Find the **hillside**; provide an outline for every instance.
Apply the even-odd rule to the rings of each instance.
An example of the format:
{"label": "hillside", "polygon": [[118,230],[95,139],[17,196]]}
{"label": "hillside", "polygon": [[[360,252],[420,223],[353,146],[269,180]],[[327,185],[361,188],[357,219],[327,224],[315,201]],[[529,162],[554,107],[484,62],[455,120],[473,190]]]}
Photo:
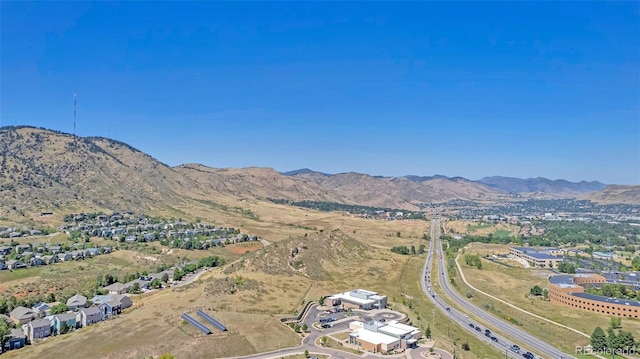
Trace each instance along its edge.
{"label": "hillside", "polygon": [[303,181],[280,173],[270,168],[249,167],[240,169],[236,168],[217,169],[198,164],[185,164],[174,168],[175,171],[196,182],[203,188],[241,198],[253,198],[264,199],[273,198],[295,200],[313,199],[322,201],[343,202],[344,199],[329,190],[314,183]]}
{"label": "hillside", "polygon": [[147,155],[123,143],[103,138],[82,138],[47,130],[25,127],[18,128],[5,127],[0,130],[0,194],[4,200],[0,203],[0,216],[7,218],[27,217],[35,212],[119,210],[150,211],[160,211],[182,200],[181,191],[186,187],[197,193],[197,187],[194,182]]}
{"label": "hillside", "polygon": [[628,204],[640,204],[640,185],[608,185],[602,190],[591,194],[586,198],[596,203],[605,204],[623,203]]}
{"label": "hillside", "polygon": [[[523,192],[533,196],[576,196],[595,191],[603,185],[598,182],[573,183],[561,180],[552,181],[540,178],[526,180],[498,177],[485,178],[483,183],[458,177],[432,176],[387,177],[356,173],[325,174],[307,169],[281,173],[269,168],[236,168],[216,169],[197,164],[187,164],[172,168],[124,143],[100,137],[78,137],[54,131],[29,127],[2,127],[0,131],[0,195],[4,199],[0,203],[0,221],[28,221],[43,212],[66,213],[78,211],[113,211],[130,210],[155,214],[184,215],[196,213],[205,206],[208,210],[225,207],[217,203],[223,199],[233,202],[239,200],[265,199],[311,200],[413,210],[418,210],[422,204],[460,199],[486,202],[511,200],[514,192]],[[636,190],[614,185],[593,196],[599,202],[625,202],[634,201]]]}
{"label": "hillside", "polygon": [[588,181],[572,182],[564,180],[552,180],[540,177],[524,179],[496,176],[482,178],[478,181],[487,185],[496,190],[513,193],[520,193],[539,192],[547,194],[566,196],[571,196],[594,192],[602,190],[606,185],[597,181],[587,182]]}
{"label": "hillside", "polygon": [[277,275],[291,276],[296,275],[319,281],[328,279],[329,273],[336,268],[346,267],[363,263],[369,259],[373,248],[355,240],[339,230],[334,230],[329,232],[322,232],[284,240],[275,245],[266,247],[252,254],[241,262],[237,268],[242,268],[249,271]]}

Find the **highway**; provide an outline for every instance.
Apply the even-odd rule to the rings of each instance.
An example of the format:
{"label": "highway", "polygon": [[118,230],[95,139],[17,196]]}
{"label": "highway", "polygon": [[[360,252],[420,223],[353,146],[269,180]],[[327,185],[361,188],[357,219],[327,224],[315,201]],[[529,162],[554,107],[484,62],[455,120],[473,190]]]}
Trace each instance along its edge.
{"label": "highway", "polygon": [[[439,309],[466,330],[474,334],[483,341],[493,346],[505,354],[505,358],[523,358],[523,353],[530,352],[537,358],[556,359],[560,358],[567,359],[574,357],[564,353],[548,343],[537,338],[508,323],[501,320],[486,312],[458,294],[450,285],[446,268],[446,261],[440,237],[440,223],[438,219],[432,219],[431,226],[431,238],[430,245],[422,275],[421,283],[422,289],[425,293],[436,305]],[[459,304],[467,312],[464,313],[452,308],[441,298],[431,290],[431,265],[434,255],[438,260],[438,267],[439,283],[447,297]],[[479,332],[475,327],[480,325],[467,315],[471,314],[487,323],[491,327],[481,327]],[[508,333],[517,341],[517,344],[493,331]],[[497,341],[492,340],[489,336],[485,336],[485,329],[491,330],[491,336],[495,337]],[[520,349],[518,354],[511,350],[513,344],[519,345]]]}

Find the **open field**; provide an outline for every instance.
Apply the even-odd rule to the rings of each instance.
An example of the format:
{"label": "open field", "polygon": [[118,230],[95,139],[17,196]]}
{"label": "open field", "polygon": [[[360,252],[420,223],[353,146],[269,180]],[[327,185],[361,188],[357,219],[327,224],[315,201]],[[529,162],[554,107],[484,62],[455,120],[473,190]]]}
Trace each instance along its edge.
{"label": "open field", "polygon": [[[536,285],[546,288],[547,284],[547,278],[552,272],[542,269],[509,268],[484,260],[482,269],[465,265],[463,261],[459,260],[467,280],[475,287],[521,308],[538,315],[573,328],[590,335],[597,326],[607,329],[610,320],[609,316],[595,314],[544,301],[538,298],[527,298],[530,288]],[[456,278],[457,288],[463,295],[471,291],[474,295],[471,301],[487,309],[502,318],[508,317],[512,322],[517,323],[524,329],[566,351],[572,351],[576,346],[587,345],[588,339],[578,334],[535,318],[475,292],[466,286],[461,279]],[[466,253],[476,253],[483,254],[493,250],[495,246],[495,252],[500,252],[504,250],[502,246],[482,245],[475,243],[471,247],[464,249]],[[640,321],[629,319],[622,319],[623,329],[636,334],[640,329]]]}
{"label": "open field", "polygon": [[442,223],[445,229],[444,234],[448,235],[457,234],[465,234],[481,236],[487,236],[492,233],[495,236],[513,236],[517,234],[519,230],[518,226],[505,223],[496,223],[498,224],[491,223],[454,220],[455,221],[447,221]]}
{"label": "open field", "polygon": [[[205,358],[241,355],[298,345],[301,338],[279,322],[279,318],[298,312],[305,301],[336,292],[359,287],[375,290],[388,295],[390,300],[397,300],[396,308],[410,313],[416,325],[426,328],[430,306],[418,286],[419,272],[425,257],[408,257],[366,246],[359,249],[355,243],[327,242],[318,247],[312,241],[326,241],[329,235],[275,243],[271,246],[242,256],[240,260],[223,267],[209,270],[193,283],[182,287],[164,289],[155,293],[136,297],[133,309],[119,317],[79,331],[75,333],[47,339],[42,343],[7,354],[7,358],[33,358],[43,355],[68,357],[137,358],[169,352],[180,358]],[[319,258],[322,266],[321,279],[314,280],[304,275],[287,273],[286,260],[276,255],[279,250],[289,252],[289,246],[299,242],[315,250],[310,257],[301,256],[309,267],[317,265],[308,258]],[[229,333],[202,336],[183,324],[180,315],[184,312],[194,314],[197,308],[204,308],[229,328]],[[444,316],[437,315],[432,331],[438,340],[435,345],[450,349],[453,339],[445,334],[447,320]],[[472,350],[461,354],[461,358],[470,359],[485,357],[493,351],[470,337],[459,336],[457,343],[468,339]],[[272,260],[282,267],[282,274],[272,274],[258,269],[256,260],[261,262]],[[342,245],[345,249],[356,250],[352,257],[339,255],[332,252],[316,253]],[[420,308],[420,317],[409,309],[408,303],[402,304],[402,295],[412,298],[413,308]],[[118,333],[136,333],[136,335],[118,335]],[[88,341],[99,344],[87,346]]]}

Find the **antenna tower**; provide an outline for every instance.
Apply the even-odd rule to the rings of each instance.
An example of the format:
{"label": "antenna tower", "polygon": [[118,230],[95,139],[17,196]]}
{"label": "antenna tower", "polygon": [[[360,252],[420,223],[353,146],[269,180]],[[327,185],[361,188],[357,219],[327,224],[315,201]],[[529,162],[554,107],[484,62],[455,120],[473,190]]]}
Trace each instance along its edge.
{"label": "antenna tower", "polygon": [[75,90],[74,91],[74,129],[73,134],[75,138],[76,135],[76,120],[77,98],[77,94]]}

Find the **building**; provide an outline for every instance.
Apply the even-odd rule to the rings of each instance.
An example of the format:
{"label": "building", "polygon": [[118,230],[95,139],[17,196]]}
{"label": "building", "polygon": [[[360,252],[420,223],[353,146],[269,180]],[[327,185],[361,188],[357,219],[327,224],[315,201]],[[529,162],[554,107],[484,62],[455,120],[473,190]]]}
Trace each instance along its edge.
{"label": "building", "polygon": [[349,335],[348,343],[363,350],[375,353],[390,353],[396,350],[416,347],[418,340],[422,338],[422,333],[418,328],[392,321],[386,323],[377,321],[372,321],[364,323],[355,321],[350,323],[350,328],[352,331]]}
{"label": "building", "polygon": [[74,311],[78,309],[83,308],[87,306],[87,299],[86,297],[79,294],[76,294],[67,300],[66,304],[69,309],[70,310]]}
{"label": "building", "polygon": [[37,314],[36,312],[29,308],[19,306],[15,308],[10,312],[10,317],[11,321],[18,325],[21,325],[27,323],[36,318]]}
{"label": "building", "polygon": [[42,319],[34,320],[22,326],[23,331],[28,339],[30,343],[34,343],[34,340],[43,338],[47,337],[51,335],[51,324],[50,319]]}
{"label": "building", "polygon": [[608,315],[638,319],[640,311],[640,302],[634,300],[611,298],[585,293],[583,286],[587,284],[600,284],[605,283],[605,278],[599,275],[591,274],[587,275],[560,275],[549,277],[549,302],[560,304],[579,309]]}
{"label": "building", "polygon": [[80,323],[84,327],[91,325],[100,321],[103,319],[101,311],[98,307],[92,306],[92,307],[80,309],[76,316],[76,323]]}
{"label": "building", "polygon": [[103,289],[107,290],[110,294],[123,294],[127,293],[130,287],[124,284],[117,282],[104,287]]}
{"label": "building", "polygon": [[20,349],[26,345],[26,336],[22,330],[18,329],[12,329],[9,335],[6,337],[4,345],[4,350],[9,350]]}
{"label": "building", "polygon": [[549,248],[539,249],[527,247],[512,247],[510,250],[510,255],[526,260],[532,267],[550,267],[557,268],[558,264],[564,261],[563,256],[564,255],[563,251],[557,248]]}
{"label": "building", "polygon": [[363,289],[357,289],[348,292],[340,293],[331,296],[327,298],[329,304],[333,306],[341,305],[344,308],[361,309],[365,310],[386,308],[387,302],[387,296],[378,294],[377,292],[368,291]]}

